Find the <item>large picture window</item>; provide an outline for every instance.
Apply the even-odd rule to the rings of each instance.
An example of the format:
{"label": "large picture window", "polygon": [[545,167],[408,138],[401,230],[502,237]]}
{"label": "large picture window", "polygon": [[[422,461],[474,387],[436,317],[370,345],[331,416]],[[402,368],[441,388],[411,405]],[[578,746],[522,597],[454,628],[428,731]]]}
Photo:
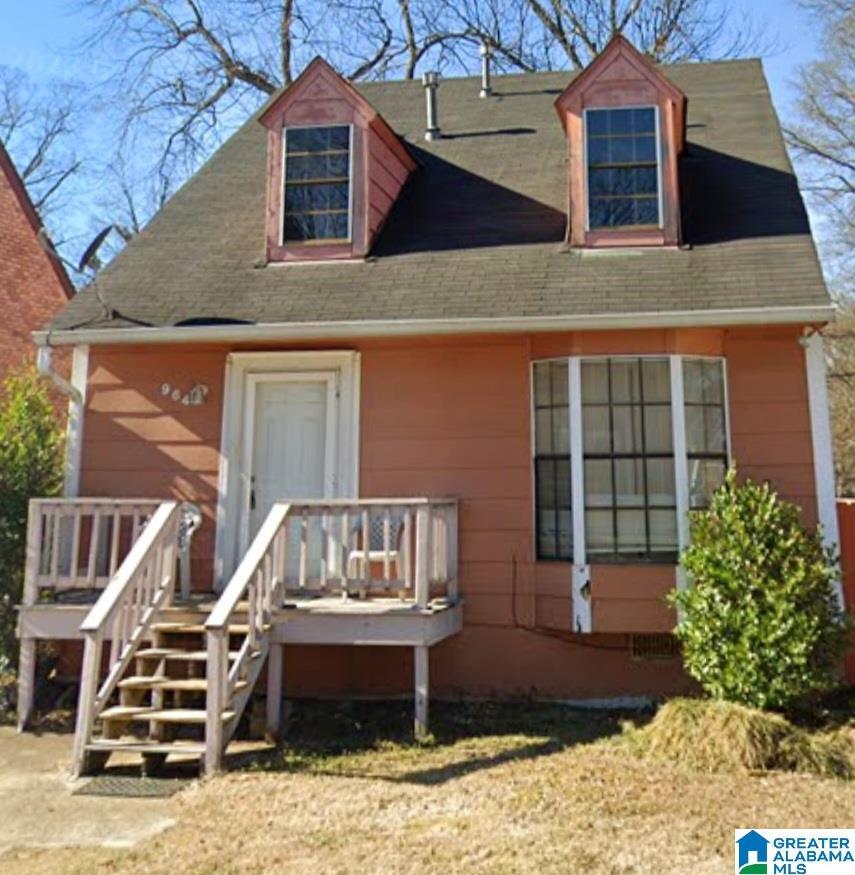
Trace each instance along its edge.
{"label": "large picture window", "polygon": [[[570,383],[570,359],[535,362],[533,374],[534,459],[537,557],[543,560],[581,561],[574,556],[573,531],[584,531],[584,561],[676,561],[678,542],[677,507],[705,508],[714,489],[722,483],[729,462],[724,361],[689,357],[643,356],[639,357],[586,358],[576,361],[576,383]],[[574,451],[581,455],[578,508],[571,505]],[[685,454],[675,458],[675,422],[685,434]],[[682,384],[683,409],[673,410],[673,393],[679,393],[678,377]],[[677,468],[686,473],[679,481],[687,484],[677,496]],[[577,514],[578,530],[572,523]]]}
{"label": "large picture window", "polygon": [[332,242],[347,241],[350,237],[350,170],[351,128],[347,125],[325,127],[286,128],[285,135],[283,233],[284,242],[303,242],[317,240]]}
{"label": "large picture window", "polygon": [[689,507],[695,509],[707,507],[712,494],[723,481],[728,464],[724,371],[721,360],[685,359],[683,363],[685,418],[689,489]]}
{"label": "large picture window", "polygon": [[534,367],[535,471],[535,484],[537,515],[537,551],[540,558],[568,560],[572,558],[571,519],[568,365],[566,359],[558,361],[537,362]]}
{"label": "large picture window", "polygon": [[621,109],[593,109],[585,111],[586,131],[588,222],[590,230],[660,226],[658,149],[657,144],[657,116],[655,107]]}
{"label": "large picture window", "polygon": [[591,559],[598,555],[646,557],[676,554],[677,546],[675,488],[669,363],[667,358],[654,359],[616,359],[583,361],[581,365],[586,542]]}

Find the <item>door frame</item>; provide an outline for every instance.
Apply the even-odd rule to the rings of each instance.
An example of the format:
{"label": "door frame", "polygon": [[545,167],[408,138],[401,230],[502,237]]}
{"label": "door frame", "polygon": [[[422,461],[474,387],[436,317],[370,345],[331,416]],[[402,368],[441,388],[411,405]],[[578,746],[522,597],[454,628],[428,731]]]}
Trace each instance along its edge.
{"label": "door frame", "polygon": [[329,436],[330,420],[334,420],[334,438],[326,451],[335,453],[327,470],[336,475],[329,495],[338,498],[357,498],[359,494],[359,447],[360,353],[353,351],[329,351],[279,352],[233,352],[227,356],[225,372],[214,564],[214,587],[217,592],[225,586],[243,554],[247,525],[242,510],[249,491],[254,415],[255,388],[259,382],[304,378],[308,375],[332,378],[333,403],[327,423]]}

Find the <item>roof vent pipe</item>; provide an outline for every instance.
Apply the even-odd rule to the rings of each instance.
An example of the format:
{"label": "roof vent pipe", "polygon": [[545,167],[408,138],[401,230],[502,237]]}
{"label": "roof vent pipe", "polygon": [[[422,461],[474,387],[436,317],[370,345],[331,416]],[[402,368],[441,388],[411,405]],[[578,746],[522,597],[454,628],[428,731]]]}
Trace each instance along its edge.
{"label": "roof vent pipe", "polygon": [[441,138],[441,133],[438,122],[437,107],[437,91],[439,83],[439,74],[435,71],[428,71],[423,74],[422,81],[425,90],[426,102],[427,124],[425,135],[426,141],[431,141]]}
{"label": "roof vent pipe", "polygon": [[493,54],[492,48],[487,42],[483,42],[479,50],[482,61],[482,77],[481,88],[479,94],[479,98],[486,98],[492,96],[491,77],[491,61]]}

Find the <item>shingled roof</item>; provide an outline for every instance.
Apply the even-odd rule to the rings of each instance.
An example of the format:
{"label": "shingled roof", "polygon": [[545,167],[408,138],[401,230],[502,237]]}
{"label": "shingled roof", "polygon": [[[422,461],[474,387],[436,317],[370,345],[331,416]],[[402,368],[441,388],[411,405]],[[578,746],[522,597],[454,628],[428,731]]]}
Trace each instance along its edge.
{"label": "shingled roof", "polygon": [[573,76],[566,72],[496,76],[491,99],[479,99],[477,78],[444,79],[438,94],[443,139],[424,142],[424,92],[418,81],[369,83],[357,87],[403,139],[421,166],[402,194],[370,258],[363,262],[264,266],[266,132],[253,117],[192,178],[96,281],[102,297],[121,316],[107,321],[91,287],[81,292],[54,321],[52,329],[134,327],[134,323],[158,327],[226,320],[250,323],[363,323],[375,321],[434,320],[472,319],[581,318],[613,314],[661,314],[760,308],[825,307],[829,302],[803,206],[759,60],[663,66],[663,71],[688,97],[687,147],[680,165],[685,246],[679,250],[654,249],[628,252],[583,252],[565,247],[566,143],[552,104]]}

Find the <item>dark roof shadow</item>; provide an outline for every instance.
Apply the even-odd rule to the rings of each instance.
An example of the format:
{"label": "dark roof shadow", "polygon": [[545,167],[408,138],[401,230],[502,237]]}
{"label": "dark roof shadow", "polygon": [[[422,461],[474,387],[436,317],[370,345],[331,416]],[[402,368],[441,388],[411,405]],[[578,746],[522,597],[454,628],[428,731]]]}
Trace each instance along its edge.
{"label": "dark roof shadow", "polygon": [[547,95],[561,95],[565,89],[561,88],[547,88],[536,90],[524,90],[512,91],[498,90],[494,89],[491,96],[495,98]]}
{"label": "dark roof shadow", "polygon": [[454,250],[551,242],[559,243],[564,239],[565,215],[563,211],[480,176],[411,144],[410,149],[421,166],[412,176],[390,214],[374,250],[377,257],[418,252]]}
{"label": "dark roof shadow", "polygon": [[479,138],[483,137],[515,135],[536,134],[537,130],[531,127],[516,127],[510,128],[468,132],[448,133],[443,133],[442,138],[447,140]]}
{"label": "dark roof shadow", "polygon": [[748,161],[689,142],[681,158],[681,205],[684,239],[691,245],[702,245],[754,238],[810,234],[808,220],[794,174]]}

